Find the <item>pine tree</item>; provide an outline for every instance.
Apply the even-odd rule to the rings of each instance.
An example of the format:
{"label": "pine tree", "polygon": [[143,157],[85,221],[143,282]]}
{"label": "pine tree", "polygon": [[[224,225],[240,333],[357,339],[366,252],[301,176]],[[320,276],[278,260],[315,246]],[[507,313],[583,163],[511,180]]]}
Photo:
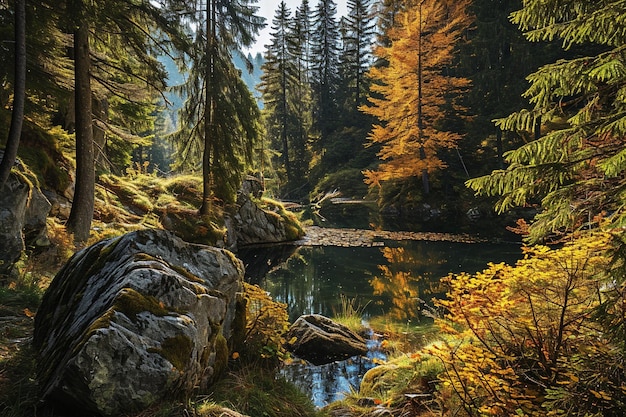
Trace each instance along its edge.
{"label": "pine tree", "polygon": [[612,224],[621,227],[626,219],[623,194],[626,163],[626,152],[623,139],[626,135],[626,58],[624,54],[626,6],[622,1],[593,2],[578,0],[564,2],[553,0],[530,0],[524,2],[524,7],[512,14],[512,20],[523,30],[530,41],[549,41],[558,38],[566,50],[582,45],[595,45],[602,48],[600,52],[559,61],[542,67],[528,77],[530,84],[524,95],[530,102],[533,108],[514,113],[496,122],[502,130],[532,133],[542,127],[540,137],[505,155],[510,167],[470,181],[468,185],[479,194],[500,196],[496,207],[499,212],[518,206],[540,203],[542,210],[535,218],[530,230],[530,241],[536,241],[550,234],[566,233],[584,227],[592,227],[608,214]]}
{"label": "pine tree", "polygon": [[246,166],[251,166],[255,142],[259,139],[260,130],[258,106],[232,62],[232,53],[241,53],[241,48],[251,46],[258,31],[263,25],[263,19],[255,15],[255,0],[246,0],[235,2],[224,2],[216,0],[209,0],[197,5],[194,11],[197,18],[198,30],[190,56],[192,61],[187,82],[180,90],[188,98],[180,114],[181,129],[174,137],[177,144],[179,162],[183,165],[194,166],[200,156],[202,160],[203,192],[202,205],[199,210],[200,214],[209,214],[214,199],[223,203],[233,202]]}
{"label": "pine tree", "polygon": [[322,149],[327,145],[328,137],[335,127],[337,119],[337,103],[335,99],[338,83],[339,30],[339,26],[336,17],[336,5],[334,0],[319,0],[313,16],[312,59],[312,89],[314,96],[314,126],[320,134],[318,149]]}
{"label": "pine tree", "polygon": [[26,79],[26,11],[25,0],[15,0],[15,7],[14,29],[15,37],[15,56],[14,60],[15,70],[13,96],[13,109],[9,133],[2,160],[0,163],[0,190],[2,190],[14,164],[16,159],[20,140],[24,115],[24,110]]}
{"label": "pine tree", "polygon": [[373,94],[369,98],[370,104],[360,107],[364,112],[378,118],[381,123],[374,126],[370,135],[371,143],[383,145],[378,155],[382,161],[377,171],[366,170],[366,182],[371,186],[383,186],[383,182],[401,180],[408,181],[421,176],[425,195],[429,193],[429,174],[445,168],[445,163],[438,155],[439,150],[456,146],[461,137],[458,132],[442,130],[442,122],[450,110],[459,113],[463,110],[454,100],[469,84],[469,80],[449,75],[445,71],[452,63],[456,45],[461,33],[472,23],[467,11],[469,0],[459,1],[423,1],[399,14],[397,25],[389,30],[388,35],[392,43],[389,47],[378,47],[375,51],[376,56],[387,62],[387,66],[373,67],[369,73],[374,82],[371,88]]}
{"label": "pine tree", "polygon": [[286,6],[285,2],[281,1],[272,21],[271,41],[267,48],[263,68],[262,82],[260,86],[263,98],[266,128],[267,133],[273,141],[273,145],[282,151],[281,158],[282,164],[286,172],[286,178],[289,183],[295,178],[292,169],[290,130],[289,122],[292,112],[289,97],[294,81],[296,71],[295,62],[289,48],[288,34],[290,22],[290,11]]}
{"label": "pine tree", "polygon": [[368,89],[366,75],[371,63],[371,53],[375,27],[373,16],[370,9],[370,0],[347,0],[348,13],[345,19],[345,34],[343,38],[343,52],[341,56],[341,67],[344,68],[342,79],[342,84],[345,88],[346,110],[356,113],[358,109],[364,102],[364,98]]}

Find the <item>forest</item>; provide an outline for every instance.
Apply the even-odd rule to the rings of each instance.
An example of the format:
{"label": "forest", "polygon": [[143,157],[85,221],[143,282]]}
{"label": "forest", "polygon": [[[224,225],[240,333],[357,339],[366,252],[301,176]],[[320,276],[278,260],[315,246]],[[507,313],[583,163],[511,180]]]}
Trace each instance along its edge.
{"label": "forest", "polygon": [[[492,263],[482,272],[441,277],[446,298],[436,301],[432,313],[441,337],[426,346],[403,348],[394,364],[402,376],[380,367],[380,385],[369,386],[370,409],[357,399],[321,410],[262,415],[395,416],[622,416],[626,411],[626,236],[626,3],[621,0],[347,0],[347,15],[338,17],[335,0],[282,1],[269,22],[258,15],[257,0],[61,0],[0,0],[0,147],[0,190],[10,198],[7,180],[19,164],[26,166],[37,186],[55,196],[67,213],[48,218],[49,240],[46,251],[30,248],[9,275],[0,277],[0,311],[17,311],[31,318],[50,278],[74,252],[104,238],[142,228],[170,228],[190,242],[210,244],[223,240],[225,215],[234,207],[243,178],[251,174],[261,178],[272,200],[317,208],[331,196],[375,205],[380,213],[405,219],[425,219],[435,213],[460,231],[470,212],[481,214],[478,228],[512,230],[524,241],[523,259],[514,265]],[[0,410],[10,416],[33,415],[30,403],[8,389],[13,377],[28,380],[32,374],[17,372],[9,348],[2,347],[0,361]],[[258,340],[280,341],[284,318],[276,305],[269,303],[278,324],[262,329]],[[246,54],[265,24],[272,30],[262,58]],[[275,345],[270,356],[280,362],[284,352]],[[261,74],[257,86],[246,85],[252,74]],[[196,406],[192,414],[211,416]],[[374,414],[381,406],[390,414]]]}

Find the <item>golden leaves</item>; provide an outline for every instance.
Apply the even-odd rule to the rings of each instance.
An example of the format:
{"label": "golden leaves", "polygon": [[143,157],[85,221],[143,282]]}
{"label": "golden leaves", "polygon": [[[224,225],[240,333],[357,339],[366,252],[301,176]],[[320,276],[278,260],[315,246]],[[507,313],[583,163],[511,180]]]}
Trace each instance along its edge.
{"label": "golden leaves", "polygon": [[528,415],[545,415],[544,404],[556,407],[566,402],[570,391],[580,391],[593,407],[610,402],[620,390],[617,385],[601,377],[605,369],[576,370],[586,368],[593,358],[610,358],[611,351],[597,322],[592,318],[591,313],[601,302],[601,289],[607,278],[610,260],[606,254],[610,238],[609,234],[595,233],[568,243],[556,250],[542,245],[524,248],[524,257],[513,266],[502,264],[489,264],[484,271],[474,274],[463,273],[446,277],[443,281],[448,288],[446,299],[436,303],[448,313],[437,323],[442,332],[454,336],[446,342],[434,344],[426,351],[439,358],[445,365],[446,371],[440,376],[445,385],[454,391],[467,408],[484,415],[515,415],[518,411]]}

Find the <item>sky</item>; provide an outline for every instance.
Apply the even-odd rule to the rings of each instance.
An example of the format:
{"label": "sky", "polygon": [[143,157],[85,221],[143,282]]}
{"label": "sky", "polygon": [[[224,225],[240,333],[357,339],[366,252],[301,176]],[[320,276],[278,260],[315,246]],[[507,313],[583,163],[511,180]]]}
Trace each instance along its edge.
{"label": "sky", "polygon": [[[256,6],[258,6],[259,10],[258,14],[266,18],[266,26],[259,34],[256,44],[250,51],[253,56],[258,52],[263,53],[266,45],[270,43],[271,22],[279,5],[281,0],[259,0]],[[337,7],[337,18],[346,14],[346,0],[335,0]],[[288,9],[294,14],[296,8],[300,6],[302,0],[285,0]],[[310,7],[313,9],[317,6],[317,0],[309,0]]]}

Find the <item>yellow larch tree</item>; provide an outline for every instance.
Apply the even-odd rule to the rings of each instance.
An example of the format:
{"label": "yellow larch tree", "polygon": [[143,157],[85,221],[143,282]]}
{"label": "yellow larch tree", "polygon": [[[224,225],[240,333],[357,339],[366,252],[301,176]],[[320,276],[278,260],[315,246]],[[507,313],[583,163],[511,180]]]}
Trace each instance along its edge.
{"label": "yellow larch tree", "polygon": [[463,114],[463,108],[454,100],[471,82],[467,79],[450,75],[456,45],[473,21],[469,13],[470,0],[421,0],[410,4],[398,17],[396,26],[390,28],[387,34],[391,42],[390,47],[380,46],[375,49],[375,55],[389,65],[373,67],[368,74],[373,82],[367,104],[359,108],[365,113],[376,117],[381,122],[373,126],[369,136],[369,145],[378,143],[382,145],[378,155],[382,162],[376,171],[365,171],[366,181],[371,187],[383,185],[386,180],[403,180],[422,176],[424,193],[429,193],[429,174],[447,166],[437,154],[441,148],[455,148],[463,135],[443,129],[445,119],[453,112],[457,115]]}

